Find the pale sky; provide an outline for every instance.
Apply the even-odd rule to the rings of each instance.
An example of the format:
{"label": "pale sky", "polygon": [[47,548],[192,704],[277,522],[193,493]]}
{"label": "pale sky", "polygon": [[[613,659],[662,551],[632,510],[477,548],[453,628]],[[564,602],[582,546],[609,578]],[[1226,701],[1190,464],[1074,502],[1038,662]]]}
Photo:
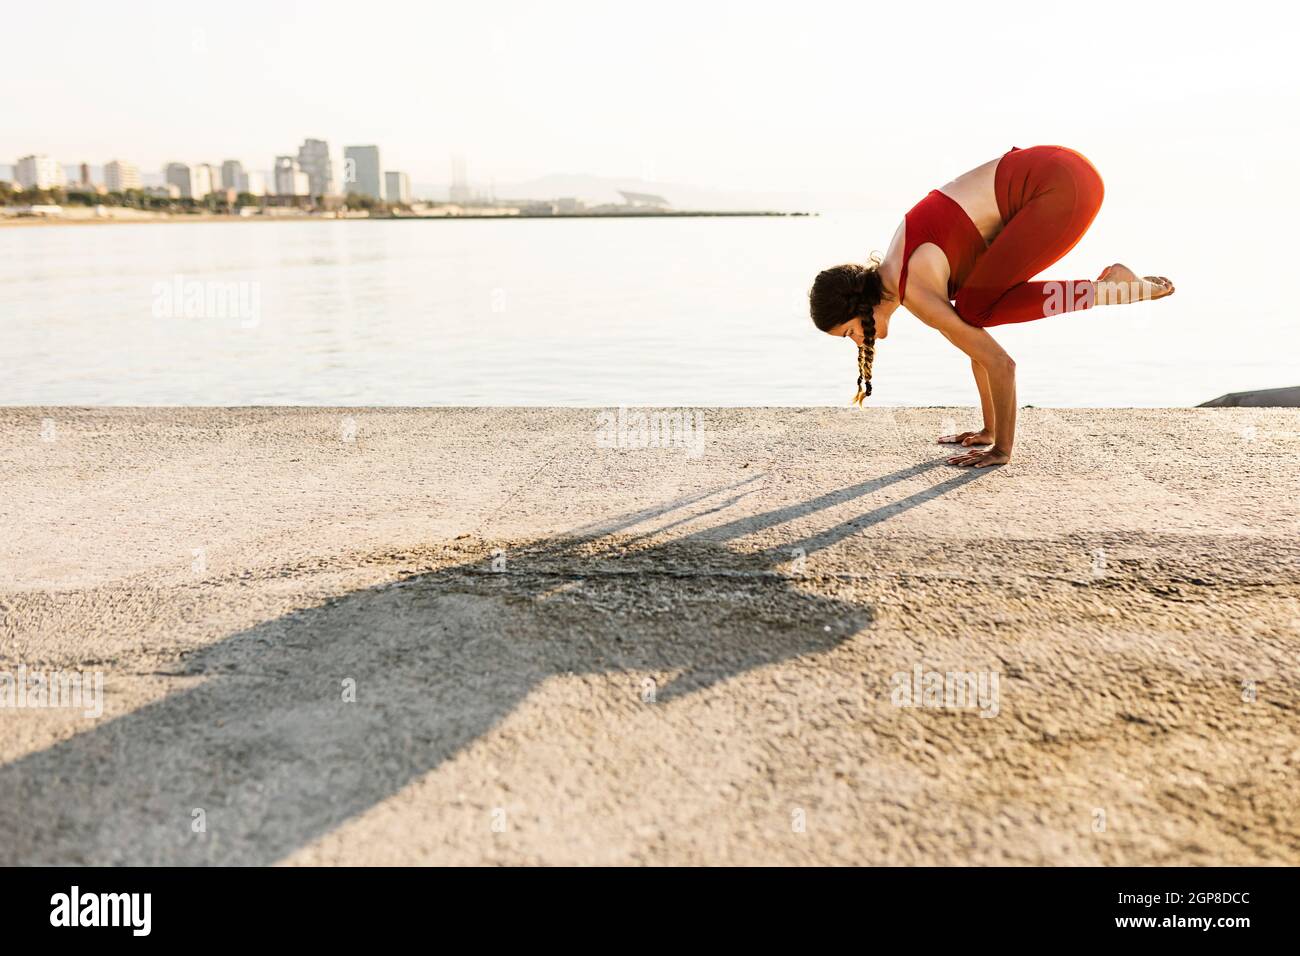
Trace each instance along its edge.
{"label": "pale sky", "polygon": [[1175,203],[1197,190],[1225,196],[1294,169],[1300,101],[1296,12],[1273,1],[1210,7],[1188,3],[987,4],[662,2],[637,6],[599,2],[340,3],[225,0],[218,4],[62,2],[7,8],[4,117],[0,127],[0,163],[37,151],[69,164],[122,157],[152,172],[169,160],[218,163],[231,157],[260,170],[310,136],[328,140],[337,159],[345,144],[377,143],[386,168],[407,170],[416,182],[447,182],[451,152],[465,154],[474,183],[516,181],[550,173],[586,173],[749,190],[896,194],[909,200],[1016,144],[1065,143],[1090,157],[1111,183],[1128,177]]}

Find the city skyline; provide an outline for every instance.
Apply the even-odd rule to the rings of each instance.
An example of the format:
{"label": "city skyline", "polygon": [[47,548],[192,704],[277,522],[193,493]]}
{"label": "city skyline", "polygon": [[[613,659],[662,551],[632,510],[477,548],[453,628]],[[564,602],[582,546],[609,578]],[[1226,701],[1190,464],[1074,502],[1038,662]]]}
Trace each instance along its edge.
{"label": "city skyline", "polygon": [[[329,1],[277,5],[275,29],[248,31],[241,26],[264,15],[256,4],[232,0],[218,19],[160,3],[126,0],[117,8],[71,0],[57,7],[23,11],[29,32],[61,37],[59,44],[13,44],[6,56],[13,75],[58,76],[40,96],[10,96],[0,134],[0,159],[45,153],[67,164],[118,157],[151,172],[180,157],[214,164],[238,157],[247,169],[272,171],[275,156],[296,153],[300,133],[340,144],[378,144],[389,167],[409,174],[414,198],[450,199],[453,189],[486,195],[615,197],[617,187],[663,194],[677,206],[838,211],[864,215],[859,239],[840,254],[855,259],[885,248],[901,214],[930,190],[1016,146],[1061,143],[1087,154],[1105,178],[1107,199],[1096,225],[1072,256],[1157,256],[1152,221],[1176,236],[1202,233],[1207,209],[1228,208],[1258,240],[1248,249],[1212,239],[1177,263],[1185,274],[1248,273],[1283,257],[1286,243],[1272,187],[1289,179],[1300,132],[1290,120],[1300,106],[1300,81],[1287,30],[1268,29],[1264,8],[1247,0],[1230,19],[1176,15],[1177,4],[1154,4],[1158,35],[1146,38],[1124,4],[1098,0],[1085,23],[1074,11],[1014,0],[997,5],[998,43],[980,29],[988,10],[954,9],[941,30],[922,7],[853,8],[812,0],[797,9],[751,4],[664,4],[630,28],[625,15],[596,3],[564,2],[546,8],[491,1],[454,12],[378,2],[371,13],[401,12],[409,56],[353,36],[348,5]],[[456,154],[473,158],[472,180],[459,184],[452,168]],[[107,79],[127,96],[88,98]],[[61,27],[71,13],[86,28],[65,35]],[[913,61],[920,40],[927,50],[923,69]]]}
{"label": "city skyline", "polygon": [[[307,137],[294,155],[279,154],[265,170],[246,168],[241,159],[224,159],[220,164],[171,161],[155,172],[123,158],[115,158],[104,163],[70,162],[40,154],[28,154],[12,164],[0,163],[0,182],[11,181],[24,188],[63,188],[74,193],[85,187],[119,193],[130,188],[157,195],[167,192],[174,198],[199,198],[209,182],[213,191],[233,189],[241,195],[346,198],[347,194],[402,203],[426,201],[465,205],[494,204],[498,196],[495,182],[479,183],[469,179],[467,159],[456,153],[448,158],[449,176],[441,183],[415,182],[406,171],[382,168],[375,145],[342,147],[343,162],[336,166],[327,141]],[[584,207],[585,201],[608,204],[615,195],[627,196],[622,187],[643,183],[632,178],[606,178],[576,175],[550,175],[522,185],[525,190],[514,198],[523,202],[556,198],[560,207],[573,211]],[[760,208],[762,196],[731,196],[731,202],[714,203],[725,209]],[[38,184],[16,173],[24,163],[40,163],[50,181]],[[718,194],[675,183],[695,199],[682,205],[708,206]],[[377,153],[360,178],[349,155],[368,156],[371,150]],[[536,193],[541,183],[552,179],[558,184],[544,196]],[[301,173],[310,184],[304,188],[295,179]]]}
{"label": "city skyline", "polygon": [[[348,156],[353,151],[374,151],[374,163],[378,164],[378,149],[374,146],[344,146],[341,176],[337,174],[328,141],[307,137],[293,154],[276,154],[268,170],[245,169],[242,159],[226,158],[219,163],[168,161],[156,173],[143,171],[141,165],[118,156],[97,165],[82,160],[74,162],[37,152],[19,156],[10,168],[12,180],[25,189],[46,189],[82,186],[103,187],[112,192],[158,186],[176,186],[178,198],[201,198],[213,192],[230,190],[255,195],[318,197],[345,197],[350,193],[382,200],[389,176],[405,182],[405,202],[410,200],[410,177],[405,171],[366,166],[364,180],[353,174],[354,162]],[[0,172],[8,165],[0,162]]]}

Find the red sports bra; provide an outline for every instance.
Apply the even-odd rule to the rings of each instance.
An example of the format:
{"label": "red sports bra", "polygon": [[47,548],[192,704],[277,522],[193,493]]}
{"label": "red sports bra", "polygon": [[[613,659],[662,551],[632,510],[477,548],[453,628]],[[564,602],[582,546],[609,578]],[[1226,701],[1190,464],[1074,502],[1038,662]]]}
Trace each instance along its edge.
{"label": "red sports bra", "polygon": [[904,300],[910,259],[917,247],[927,242],[934,243],[944,252],[950,267],[948,298],[952,301],[973,268],[976,260],[988,249],[984,239],[965,211],[955,200],[938,190],[933,190],[905,215],[905,240],[898,289],[899,303]]}

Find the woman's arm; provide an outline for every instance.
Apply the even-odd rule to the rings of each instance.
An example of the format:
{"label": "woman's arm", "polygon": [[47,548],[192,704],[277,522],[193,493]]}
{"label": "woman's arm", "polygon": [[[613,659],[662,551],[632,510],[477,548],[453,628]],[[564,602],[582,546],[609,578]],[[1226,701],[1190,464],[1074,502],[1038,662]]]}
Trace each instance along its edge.
{"label": "woman's arm", "polygon": [[946,299],[920,288],[914,290],[909,286],[906,306],[925,323],[938,330],[971,359],[981,394],[981,401],[986,427],[992,427],[993,447],[986,452],[968,452],[949,460],[956,464],[983,466],[1004,463],[1009,460],[1013,449],[1016,415],[1015,363],[985,329],[968,325],[960,318]]}
{"label": "woman's arm", "polygon": [[942,444],[959,444],[964,446],[981,445],[991,445],[994,439],[995,427],[995,419],[990,388],[986,371],[975,360],[971,359],[972,372],[977,386],[983,423],[979,431],[967,431],[938,437],[938,442]]}
{"label": "woman's arm", "polygon": [[975,378],[979,395],[983,421],[982,431],[991,438],[995,433],[996,420],[988,376],[982,366],[972,358],[971,363],[973,374]]}

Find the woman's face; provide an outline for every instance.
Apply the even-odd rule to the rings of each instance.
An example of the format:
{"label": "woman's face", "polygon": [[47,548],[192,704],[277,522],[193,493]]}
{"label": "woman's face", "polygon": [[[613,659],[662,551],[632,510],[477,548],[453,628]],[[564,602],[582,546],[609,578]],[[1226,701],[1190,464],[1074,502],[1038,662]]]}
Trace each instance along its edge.
{"label": "woman's face", "polygon": [[[838,326],[833,327],[827,334],[850,339],[859,346],[864,345],[865,333],[861,317],[854,318]],[[880,315],[881,309],[874,310],[875,318],[875,336],[877,340],[885,339],[888,334],[889,315]]]}

